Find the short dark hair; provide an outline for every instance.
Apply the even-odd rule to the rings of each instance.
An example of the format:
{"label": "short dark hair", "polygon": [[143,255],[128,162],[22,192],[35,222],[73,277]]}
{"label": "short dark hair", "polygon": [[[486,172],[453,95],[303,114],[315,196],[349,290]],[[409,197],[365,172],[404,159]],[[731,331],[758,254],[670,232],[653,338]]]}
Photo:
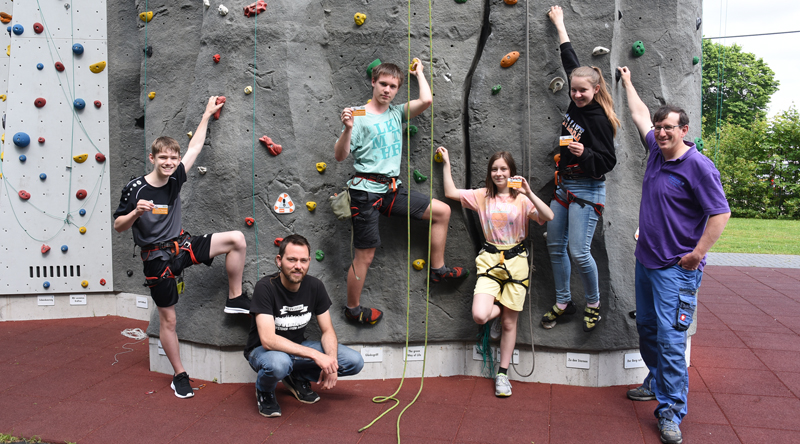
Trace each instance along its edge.
{"label": "short dark hair", "polygon": [[282,240],[279,246],[279,255],[282,256],[284,255],[287,244],[292,244],[301,246],[305,246],[308,250],[310,256],[310,245],[306,238],[298,234],[293,234],[288,236]]}
{"label": "short dark hair", "polygon": [[402,86],[404,81],[403,72],[397,65],[390,63],[383,63],[372,69],[372,81],[377,81],[381,75],[388,75],[398,80],[400,84],[397,86]]}
{"label": "short dark hair", "polygon": [[687,114],[684,109],[676,106],[667,104],[668,105],[664,105],[657,109],[653,116],[653,123],[661,122],[667,118],[670,113],[675,113],[679,115],[678,126],[683,127],[689,124],[689,119]]}

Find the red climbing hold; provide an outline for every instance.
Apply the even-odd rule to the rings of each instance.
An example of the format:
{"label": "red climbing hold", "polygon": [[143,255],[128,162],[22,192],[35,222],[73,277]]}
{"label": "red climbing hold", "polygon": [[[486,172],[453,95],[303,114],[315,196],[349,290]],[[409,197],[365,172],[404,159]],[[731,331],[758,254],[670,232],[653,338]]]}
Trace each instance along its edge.
{"label": "red climbing hold", "polygon": [[43,25],[40,23],[37,22],[33,24],[33,29],[35,33],[39,34],[43,32]]}
{"label": "red climbing hold", "polygon": [[[226,101],[226,97],[224,96],[218,96],[216,100],[215,104],[224,104]],[[213,116],[215,120],[218,120],[220,116],[222,108],[220,108],[215,112]]]}
{"label": "red climbing hold", "polygon": [[43,244],[41,248],[41,253],[44,254],[51,250],[50,249],[52,248],[45,244]]}
{"label": "red climbing hold", "polygon": [[46,99],[40,97],[40,98],[35,99],[34,104],[37,108],[41,108],[45,106],[46,102]]}
{"label": "red climbing hold", "polygon": [[257,0],[256,2],[248,6],[243,7],[245,17],[251,17],[261,13],[265,11],[267,7],[267,3],[263,0]]}
{"label": "red climbing hold", "polygon": [[43,137],[39,137],[38,140],[39,143],[41,144],[45,143],[45,138]]}
{"label": "red climbing hold", "polygon": [[96,161],[99,163],[103,163],[106,159],[105,155],[101,153],[97,153],[95,156]]}
{"label": "red climbing hold", "polygon": [[246,217],[245,220],[247,226],[252,226],[256,223],[255,222],[254,218],[250,217]]}
{"label": "red climbing hold", "polygon": [[101,101],[97,100],[94,101],[94,106],[97,108],[101,108],[102,104]]}
{"label": "red climbing hold", "polygon": [[282,151],[282,146],[274,143],[271,138],[265,135],[258,140],[265,145],[269,151],[271,155],[275,156],[279,155]]}
{"label": "red climbing hold", "polygon": [[55,62],[55,69],[60,72],[63,72],[65,68],[63,64],[60,62]]}
{"label": "red climbing hold", "polygon": [[81,200],[87,197],[87,191],[83,189],[81,189],[77,191],[76,196],[79,200]]}
{"label": "red climbing hold", "polygon": [[105,279],[101,279],[100,281],[100,285],[103,286],[107,285],[106,284],[106,280]]}
{"label": "red climbing hold", "polygon": [[31,196],[30,193],[26,192],[25,190],[21,190],[18,194],[21,199],[26,200],[30,199]]}
{"label": "red climbing hold", "polygon": [[221,57],[220,54],[215,54],[213,57],[213,59],[215,63],[219,63]]}
{"label": "red climbing hold", "polygon": [[280,246],[280,244],[283,240],[283,238],[275,238],[274,243],[275,246],[278,247]]}

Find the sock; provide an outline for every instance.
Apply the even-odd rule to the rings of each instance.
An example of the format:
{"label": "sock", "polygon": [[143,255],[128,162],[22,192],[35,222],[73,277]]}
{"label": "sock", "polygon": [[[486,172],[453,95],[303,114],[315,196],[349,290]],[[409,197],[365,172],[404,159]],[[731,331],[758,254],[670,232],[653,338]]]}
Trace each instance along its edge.
{"label": "sock", "polygon": [[431,271],[441,275],[442,274],[443,274],[447,271],[447,267],[443,265],[442,267],[434,269],[433,267]]}
{"label": "sock", "polygon": [[508,369],[506,368],[500,367],[498,370],[497,374],[500,375],[500,374],[507,375]]}
{"label": "sock", "polygon": [[587,303],[587,307],[594,308],[598,308],[600,305],[600,301],[598,301],[594,303]]}
{"label": "sock", "polygon": [[557,309],[563,310],[567,307],[568,303],[558,303],[555,305],[559,308]]}
{"label": "sock", "polygon": [[352,316],[357,317],[358,317],[361,311],[361,306],[359,305],[354,308],[350,308],[348,307],[347,309]]}

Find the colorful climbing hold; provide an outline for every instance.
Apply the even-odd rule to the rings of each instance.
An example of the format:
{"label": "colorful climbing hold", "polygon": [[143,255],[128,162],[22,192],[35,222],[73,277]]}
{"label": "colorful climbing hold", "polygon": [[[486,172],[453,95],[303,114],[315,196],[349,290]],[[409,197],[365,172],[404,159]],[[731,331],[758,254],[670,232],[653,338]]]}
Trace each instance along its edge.
{"label": "colorful climbing hold", "polygon": [[10,44],[8,45],[7,46],[6,54],[10,56],[10,50],[11,46]]}
{"label": "colorful climbing hold", "polygon": [[310,201],[306,203],[306,206],[308,210],[310,212],[315,210],[317,205],[316,202]]}
{"label": "colorful climbing hold", "polygon": [[84,288],[88,287],[89,283],[87,280],[84,280],[81,282],[81,286]]}
{"label": "colorful climbing hold", "polygon": [[418,128],[414,125],[408,125],[407,130],[410,137],[411,137],[415,136],[418,131]]}
{"label": "colorful climbing hold", "polygon": [[90,71],[93,73],[99,73],[103,71],[105,69],[106,65],[106,61],[102,61],[96,63],[89,66]]}
{"label": "colorful climbing hold", "polygon": [[223,5],[224,4],[220,4],[218,7],[218,13],[222,16],[224,16],[228,14],[228,8]]}
{"label": "colorful climbing hold", "polygon": [[79,189],[76,193],[76,198],[80,200],[81,200],[87,197],[87,191],[83,189]]}
{"label": "colorful climbing hold", "polygon": [[467,0],[455,0],[456,3],[460,3],[461,4],[466,3]]}
{"label": "colorful climbing hold", "polygon": [[45,244],[43,244],[41,248],[41,253],[44,254],[50,251],[51,247]]}
{"label": "colorful climbing hold", "polygon": [[20,24],[15,24],[12,29],[12,30],[15,35],[19,35],[23,34],[24,30],[24,27]]}
{"label": "colorful climbing hold", "polygon": [[45,143],[45,138],[43,137],[39,137],[38,139],[38,143],[42,144]]}
{"label": "colorful climbing hold", "polygon": [[641,42],[640,40],[633,43],[632,50],[634,57],[638,57],[642,56],[645,52],[645,47],[642,41]]}
{"label": "colorful climbing hold", "polygon": [[603,55],[611,53],[609,49],[602,46],[598,46],[593,49],[592,55],[595,56]]}
{"label": "colorful climbing hold", "polygon": [[696,56],[694,56],[693,59],[693,65],[697,65],[700,61],[700,57]]}
{"label": "colorful climbing hold", "polygon": [[252,86],[249,85],[244,88],[244,93],[247,95],[251,94],[253,90]]}
{"label": "colorful climbing hold", "polygon": [[40,97],[40,98],[35,99],[34,103],[35,107],[40,108],[44,107],[46,103],[46,99]]}
{"label": "colorful climbing hold", "polygon": [[5,12],[0,12],[0,22],[5,23],[3,24],[8,23],[12,20],[13,16],[12,15]]}
{"label": "colorful climbing hold", "polygon": [[316,168],[319,173],[323,173],[326,169],[327,168],[327,164],[324,162],[319,162],[317,163],[316,164]]}
{"label": "colorful climbing hold", "polygon": [[316,250],[315,255],[316,260],[318,261],[322,261],[324,258],[324,252],[321,250]]}
{"label": "colorful climbing hold", "polygon": [[26,133],[22,132],[19,132],[14,135],[13,140],[14,144],[19,147],[23,148],[28,146],[30,142],[30,138]]}
{"label": "colorful climbing hold", "polygon": [[81,154],[79,155],[73,156],[73,160],[78,163],[82,163],[88,159],[88,154]]}
{"label": "colorful climbing hold", "polygon": [[81,216],[85,216],[86,214],[86,209],[82,208],[79,211],[79,215]]}
{"label": "colorful climbing hold", "polygon": [[275,156],[279,155],[282,151],[282,146],[273,142],[271,138],[265,135],[260,138],[259,137],[259,141],[263,143],[266,147],[271,155]]}
{"label": "colorful climbing hold", "polygon": [[40,23],[37,22],[33,24],[33,29],[36,34],[41,34],[39,33],[43,32],[43,25]]}
{"label": "colorful climbing hold", "polygon": [[44,281],[42,285],[43,285],[43,288],[47,289],[51,286],[50,285],[49,281]]}
{"label": "colorful climbing hold", "polygon": [[55,69],[59,72],[63,72],[65,68],[63,64],[59,61],[60,62],[55,62]]}
{"label": "colorful climbing hold", "polygon": [[413,173],[414,180],[418,183],[426,182],[425,181],[429,178],[418,171],[415,169]]}
{"label": "colorful climbing hold", "polygon": [[516,51],[513,51],[505,55],[501,61],[501,67],[506,68],[507,68],[513,65],[518,59],[520,55],[520,53]]}
{"label": "colorful climbing hold", "polygon": [[276,213],[283,214],[289,214],[294,212],[295,207],[291,198],[287,193],[282,193],[278,198],[273,208]]}
{"label": "colorful climbing hold", "polygon": [[422,270],[425,266],[426,262],[424,259],[417,259],[412,262],[412,265],[414,269],[418,271]]}
{"label": "colorful climbing hold", "polygon": [[362,13],[355,13],[354,18],[355,24],[359,26],[363,25],[366,19],[366,14]]}
{"label": "colorful climbing hold", "polygon": [[106,156],[102,153],[97,153],[96,155],[95,153],[95,158],[98,163],[102,163],[105,162],[106,158]]}
{"label": "colorful climbing hold", "polygon": [[156,94],[154,91],[152,91],[148,94],[148,98],[151,100],[153,100],[155,98]]}
{"label": "colorful climbing hold", "polygon": [[46,180],[47,176],[45,173],[40,173],[39,177],[41,181],[42,180]]}
{"label": "colorful climbing hold", "polygon": [[38,70],[43,70],[44,66],[42,63],[38,63],[36,66]]}
{"label": "colorful climbing hold", "polygon": [[411,71],[415,71],[418,63],[420,63],[420,60],[417,58],[413,58],[415,59],[412,59],[409,69]]}
{"label": "colorful climbing hold", "polygon": [[79,55],[83,54],[84,50],[84,49],[83,45],[79,43],[75,43],[72,47],[72,50],[74,54]]}
{"label": "colorful climbing hold", "polygon": [[154,15],[152,11],[146,11],[148,12],[143,12],[139,14],[139,18],[146,23],[152,20],[153,16]]}
{"label": "colorful climbing hold", "polygon": [[221,58],[220,54],[215,54],[213,57],[213,59],[215,63],[219,63],[219,62]]}
{"label": "colorful climbing hold", "polygon": [[22,200],[26,200],[30,199],[31,195],[27,191],[23,190],[18,191],[18,195]]}
{"label": "colorful climbing hold", "polygon": [[[226,101],[226,97],[224,96],[218,96],[215,103],[218,105],[220,104],[224,104]],[[215,112],[213,116],[215,120],[218,120],[220,116],[222,109],[222,107]]]}
{"label": "colorful climbing hold", "polygon": [[442,163],[443,161],[443,155],[440,153],[438,152],[434,154],[434,160],[438,163]]}
{"label": "colorful climbing hold", "polygon": [[187,135],[189,138],[193,137],[193,133],[194,132],[190,131],[188,133],[187,131]]}
{"label": "colorful climbing hold", "polygon": [[106,284],[106,280],[101,278],[99,282],[101,286],[105,286]]}
{"label": "colorful climbing hold", "polygon": [[699,152],[702,152],[704,148],[704,142],[702,138],[698,137],[697,136],[694,140],[696,147]]}
{"label": "colorful climbing hold", "polygon": [[98,100],[96,100],[93,102],[95,107],[97,108],[101,108],[102,104],[102,102]]}
{"label": "colorful climbing hold", "polygon": [[245,220],[246,225],[249,227],[254,225],[255,223],[255,219],[251,217],[246,217]]}
{"label": "colorful climbing hold", "polygon": [[259,0],[249,5],[244,7],[244,15],[247,17],[251,17],[259,14],[267,9],[267,3],[263,0]]}
{"label": "colorful climbing hold", "polygon": [[504,0],[506,4],[511,5],[515,5],[517,2],[517,0]]}
{"label": "colorful climbing hold", "polygon": [[60,249],[61,249],[62,253],[66,253],[68,251],[68,247],[65,243],[65,245],[62,245]]}
{"label": "colorful climbing hold", "polygon": [[199,174],[203,175],[207,173],[207,167],[201,166],[199,166],[197,167]]}
{"label": "colorful climbing hold", "polygon": [[79,228],[80,235],[81,234],[85,234],[87,230],[85,226],[83,226]]}
{"label": "colorful climbing hold", "polygon": [[562,89],[565,82],[563,78],[559,77],[554,77],[551,81],[549,85],[549,89],[554,93]]}
{"label": "colorful climbing hold", "polygon": [[498,84],[493,87],[492,88],[492,95],[495,95],[501,92],[502,86]]}
{"label": "colorful climbing hold", "polygon": [[1,98],[3,102],[5,102],[7,98],[8,97],[4,94],[3,94],[1,95],[0,96],[0,100]]}
{"label": "colorful climbing hold", "polygon": [[277,247],[279,247],[281,242],[283,241],[283,238],[275,238],[274,241],[274,245]]}
{"label": "colorful climbing hold", "polygon": [[20,162],[25,163],[27,159],[25,155],[23,154],[24,155],[20,155],[19,158]]}
{"label": "colorful climbing hold", "polygon": [[379,58],[374,60],[374,61],[369,64],[366,70],[368,78],[372,78],[372,70],[376,67],[382,63]]}
{"label": "colorful climbing hold", "polygon": [[85,105],[85,101],[83,99],[77,98],[79,99],[75,99],[73,104],[74,104],[75,109],[80,110],[84,109],[86,104]]}

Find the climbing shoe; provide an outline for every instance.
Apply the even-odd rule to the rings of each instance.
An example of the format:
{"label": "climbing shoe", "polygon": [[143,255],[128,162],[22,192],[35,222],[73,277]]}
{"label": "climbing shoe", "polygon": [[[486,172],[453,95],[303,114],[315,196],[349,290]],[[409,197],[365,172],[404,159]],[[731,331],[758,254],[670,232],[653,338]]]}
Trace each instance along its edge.
{"label": "climbing shoe", "polygon": [[558,317],[565,315],[570,315],[576,313],[576,308],[573,302],[571,300],[563,310],[558,308],[557,304],[554,304],[550,311],[544,314],[541,321],[543,328],[547,329],[551,329],[556,325]]}
{"label": "climbing shoe", "polygon": [[643,385],[641,386],[627,391],[627,397],[632,400],[637,401],[647,401],[656,400],[655,393]]}
{"label": "climbing shoe", "polygon": [[469,270],[461,267],[457,267],[449,268],[445,266],[439,269],[431,269],[431,281],[436,284],[445,280],[465,278],[469,275]]}
{"label": "climbing shoe", "polygon": [[175,396],[183,399],[192,397],[194,396],[194,392],[190,384],[190,378],[186,372],[183,372],[177,375],[174,375],[173,380],[171,384],[171,388],[173,389]]}
{"label": "climbing shoe", "polygon": [[250,301],[247,296],[247,294],[243,292],[240,296],[233,298],[228,298],[225,305],[224,312],[228,314],[250,314]]}
{"label": "climbing shoe", "polygon": [[595,308],[587,306],[584,312],[584,321],[583,328],[584,332],[590,332],[595,329],[597,325],[601,319],[599,306]]}
{"label": "climbing shoe", "polygon": [[256,388],[256,395],[259,412],[262,416],[269,417],[281,417],[281,409],[275,397],[274,391],[268,392],[260,391]]}
{"label": "climbing shoe", "polygon": [[659,418],[658,425],[660,433],[660,438],[663,444],[682,444],[682,434],[679,428],[679,425],[673,421],[665,418]]}
{"label": "climbing shoe", "polygon": [[512,395],[511,385],[508,378],[507,374],[498,374],[495,379],[495,384],[496,388],[495,395],[498,397],[508,397]]}
{"label": "climbing shoe", "polygon": [[291,374],[282,380],[284,385],[301,403],[312,404],[320,400],[320,396],[310,388],[309,382],[305,381],[300,381],[296,379]]}
{"label": "climbing shoe", "polygon": [[383,314],[380,310],[376,309],[359,306],[357,310],[357,314],[353,314],[348,307],[344,307],[344,316],[350,323],[359,324],[374,325],[382,318]]}

